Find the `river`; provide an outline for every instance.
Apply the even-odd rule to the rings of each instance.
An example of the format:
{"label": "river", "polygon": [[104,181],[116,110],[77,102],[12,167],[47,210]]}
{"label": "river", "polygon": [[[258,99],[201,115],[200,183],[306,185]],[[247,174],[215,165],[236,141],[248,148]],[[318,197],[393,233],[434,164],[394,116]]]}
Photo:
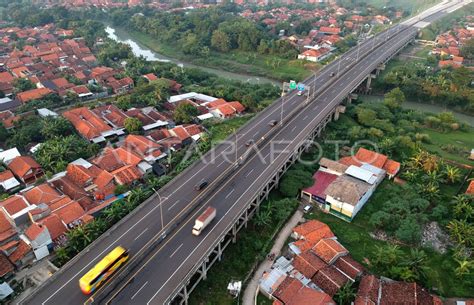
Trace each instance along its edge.
{"label": "river", "polygon": [[163,55],[152,50],[143,45],[134,39],[125,29],[112,27],[107,24],[105,30],[110,38],[116,41],[128,44],[136,56],[142,56],[150,61],[154,61],[171,62],[176,64],[181,67],[198,68],[204,71],[215,74],[224,78],[246,82],[250,82],[258,84],[271,83],[281,87],[281,83],[268,78],[230,72],[218,69],[200,66],[196,65]]}
{"label": "river", "polygon": [[[452,112],[456,119],[471,126],[474,126],[474,117],[463,113],[457,112],[453,110],[447,109],[438,105],[409,101],[405,101],[402,105],[403,108],[417,110],[424,112],[435,113],[435,114],[443,112],[448,111]],[[360,95],[360,99],[364,101],[371,102],[382,102],[384,97],[380,96]]]}

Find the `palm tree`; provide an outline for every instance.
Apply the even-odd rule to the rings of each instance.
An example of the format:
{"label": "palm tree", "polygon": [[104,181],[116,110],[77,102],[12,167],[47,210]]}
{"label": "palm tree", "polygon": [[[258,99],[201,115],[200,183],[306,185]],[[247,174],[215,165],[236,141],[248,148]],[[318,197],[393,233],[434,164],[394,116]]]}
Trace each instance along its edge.
{"label": "palm tree", "polygon": [[463,276],[468,274],[471,273],[471,269],[474,268],[474,262],[465,259],[463,260],[458,260],[456,259],[457,264],[458,262],[458,267],[456,267],[455,272],[458,277],[463,277]]}
{"label": "palm tree", "polygon": [[66,263],[70,258],[69,254],[65,247],[61,247],[55,250],[57,261],[57,262],[60,266],[58,267],[60,267]]}
{"label": "palm tree", "polygon": [[449,183],[453,184],[459,180],[461,176],[461,174],[459,168],[453,166],[447,165],[444,168],[444,175],[446,179]]}
{"label": "palm tree", "polygon": [[404,263],[404,265],[408,266],[413,272],[417,277],[417,279],[418,279],[425,276],[426,263],[427,257],[426,253],[422,250],[417,249],[415,248],[416,249],[411,249],[410,254],[408,258]]}
{"label": "palm tree", "polygon": [[272,212],[271,209],[267,209],[262,209],[256,214],[255,221],[256,226],[261,227],[269,225],[271,221],[271,216]]}
{"label": "palm tree", "polygon": [[336,301],[338,305],[348,305],[352,303],[355,300],[356,294],[355,290],[353,286],[353,282],[349,282],[342,286],[338,291],[335,296],[335,301]]}

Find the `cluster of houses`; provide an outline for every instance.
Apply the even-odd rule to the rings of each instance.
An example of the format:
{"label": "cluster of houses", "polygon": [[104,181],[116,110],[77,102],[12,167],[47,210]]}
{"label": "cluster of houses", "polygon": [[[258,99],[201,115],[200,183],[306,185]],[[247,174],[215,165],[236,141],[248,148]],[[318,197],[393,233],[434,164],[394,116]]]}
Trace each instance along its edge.
{"label": "cluster of houses", "polygon": [[[72,38],[75,31],[61,29],[50,23],[42,27],[28,28],[8,27],[0,29],[0,37],[3,43],[0,47],[0,90],[5,96],[0,102],[0,111],[12,110],[21,105],[36,100],[40,100],[51,94],[56,94],[64,99],[69,93],[80,99],[87,99],[107,95],[108,92],[118,94],[126,92],[134,87],[134,81],[128,77],[118,78],[119,71],[110,67],[98,66],[97,60],[83,38]],[[16,79],[29,79],[35,88],[19,92],[14,86]],[[19,45],[19,41],[24,41],[24,46]]]}
{"label": "cluster of houses", "polygon": [[336,304],[333,298],[343,286],[356,280],[360,281],[359,289],[354,304],[359,305],[372,304],[376,305],[383,304],[418,304],[427,305],[442,304],[441,300],[416,283],[409,283],[394,281],[387,278],[378,278],[373,275],[367,274],[363,266],[352,258],[349,252],[342,244],[338,242],[337,238],[326,224],[316,220],[310,220],[298,226],[293,229],[292,236],[295,240],[289,244],[289,255],[279,257],[270,269],[264,272],[260,280],[259,289],[262,294],[273,300],[273,305],[321,305]]}
{"label": "cluster of houses", "polygon": [[324,211],[347,221],[352,221],[357,214],[362,208],[378,186],[387,175],[391,179],[397,174],[400,169],[400,163],[390,159],[385,155],[362,148],[360,148],[354,156],[343,157],[339,161],[335,161],[323,158],[319,161],[320,167],[318,171],[313,175],[314,183],[313,185],[301,191],[301,199],[316,206]]}
{"label": "cluster of houses", "polygon": [[[313,21],[312,28],[305,36],[299,37],[296,35],[288,36],[283,29],[278,33],[282,39],[286,40],[302,51],[297,58],[314,62],[319,62],[329,57],[336,48],[336,43],[343,39],[345,35],[355,32],[360,32],[362,28],[367,28],[372,25],[383,24],[387,24],[391,22],[389,17],[382,15],[361,16],[359,11],[355,10],[351,11],[332,3],[331,5],[325,8],[316,8],[313,10],[293,9],[285,7],[274,8],[268,11],[264,10],[259,10],[255,12],[249,9],[242,12],[241,16],[254,21],[262,23],[271,29],[275,29],[276,25],[282,21],[286,21],[290,22],[294,16],[298,16],[298,22],[309,20]],[[402,11],[394,13],[393,18],[402,18]]]}
{"label": "cluster of houses", "polygon": [[450,30],[437,36],[435,41],[435,45],[430,54],[441,56],[438,64],[439,68],[448,67],[458,68],[467,64],[461,53],[462,46],[469,40],[474,38],[474,16],[467,16],[466,21],[463,25],[459,24]]}
{"label": "cluster of houses", "polygon": [[[99,154],[88,160],[78,159],[68,164],[65,171],[55,174],[47,179],[44,171],[34,159],[33,149],[29,151],[30,155],[21,155],[17,147],[0,152],[0,159],[6,168],[0,175],[0,185],[4,194],[11,195],[0,202],[0,242],[0,278],[7,279],[16,271],[44,257],[67,242],[66,232],[76,227],[90,221],[109,205],[126,196],[127,192],[123,194],[117,193],[120,185],[135,185],[147,174],[164,175],[168,169],[165,160],[174,152],[200,139],[205,129],[197,122],[212,118],[229,118],[245,111],[245,107],[237,101],[232,102],[206,95],[192,92],[185,94],[171,96],[165,104],[166,111],[157,111],[154,107],[132,108],[124,111],[112,104],[100,105],[93,108],[82,107],[66,110],[61,115],[71,122],[79,135],[92,143],[100,144],[103,148]],[[173,120],[173,110],[181,103],[193,104],[200,113],[195,119],[196,123],[176,125]],[[125,123],[128,118],[135,118],[140,121],[142,130],[137,134],[126,134]],[[38,113],[46,115],[60,115],[46,109],[37,109]],[[142,76],[151,81],[158,79],[153,73]],[[180,85],[174,82],[174,88],[179,89]]]}

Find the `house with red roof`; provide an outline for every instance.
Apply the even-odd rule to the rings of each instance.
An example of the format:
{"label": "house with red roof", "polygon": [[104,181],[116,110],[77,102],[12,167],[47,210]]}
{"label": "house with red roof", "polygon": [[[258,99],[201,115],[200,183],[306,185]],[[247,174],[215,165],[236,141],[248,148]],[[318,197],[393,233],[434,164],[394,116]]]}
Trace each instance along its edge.
{"label": "house with red roof", "polygon": [[349,252],[335,239],[330,238],[320,239],[312,249],[313,252],[325,262],[328,264],[332,264],[340,257],[347,255]]}
{"label": "house with red roof", "polygon": [[10,170],[6,170],[2,172],[0,172],[0,185],[1,189],[5,192],[13,192],[19,189],[20,187],[20,182],[18,181]]}
{"label": "house with red roof", "polygon": [[158,78],[155,74],[151,73],[148,74],[146,74],[142,76],[150,82],[153,81],[158,80]]}
{"label": "house with red roof", "polygon": [[125,185],[129,185],[142,178],[143,174],[139,168],[143,168],[147,171],[149,164],[144,159],[144,158],[133,151],[124,147],[120,147],[115,149],[110,148],[106,148],[100,156],[92,160],[92,163],[111,174],[116,184]]}
{"label": "house with red roof", "polygon": [[335,295],[344,285],[350,281],[350,279],[340,272],[336,267],[332,266],[327,266],[319,271],[312,279],[312,281],[326,293],[331,297]]}
{"label": "house with red roof", "polygon": [[23,196],[19,195],[14,195],[0,201],[0,207],[11,220],[15,225],[20,225],[28,223],[29,219],[28,212],[36,207],[35,205],[31,205]]}
{"label": "house with red roof", "polygon": [[0,251],[0,279],[4,280],[8,279],[14,275],[14,265],[12,264],[4,253]]}
{"label": "house with red roof", "polygon": [[319,62],[325,59],[331,55],[332,54],[328,48],[326,48],[320,47],[322,48],[314,49],[309,49],[298,55],[298,59],[306,60],[314,62]]}
{"label": "house with red roof", "polygon": [[52,244],[52,240],[49,231],[47,227],[41,224],[34,223],[28,227],[24,233],[29,242],[29,244],[33,251],[37,260],[41,259],[49,255],[48,245]]}
{"label": "house with red roof", "polygon": [[54,93],[51,89],[47,88],[39,88],[35,89],[32,89],[27,91],[21,92],[16,95],[16,99],[22,103],[26,103],[33,100],[38,100],[50,94]]}
{"label": "house with red roof", "polygon": [[6,212],[2,209],[0,209],[0,249],[3,250],[8,249],[10,244],[14,241],[18,240],[18,234],[15,228],[16,228],[13,221],[8,217]]}
{"label": "house with red roof", "polygon": [[66,244],[67,240],[66,234],[68,230],[64,223],[61,220],[58,215],[52,214],[40,220],[39,223],[47,228],[54,246],[54,247],[58,247]]}
{"label": "house with red roof", "polygon": [[20,239],[18,243],[13,249],[11,253],[8,257],[11,262],[15,265],[17,269],[21,269],[24,266],[32,262],[34,258],[34,254],[31,247],[22,239]]}
{"label": "house with red roof", "polygon": [[124,128],[124,123],[128,116],[119,109],[119,108],[112,104],[108,105],[106,105],[97,107],[91,110],[94,113],[109,125],[116,129],[123,128]]}
{"label": "house with red roof", "polygon": [[164,147],[156,142],[151,140],[145,136],[137,135],[129,135],[124,139],[123,147],[128,148],[136,152],[144,158],[144,160],[150,164],[152,164],[156,161],[166,157],[166,155],[163,151]]}
{"label": "house with red roof", "polygon": [[42,168],[32,157],[28,156],[18,156],[11,161],[8,165],[8,167],[15,176],[21,181],[26,184],[34,183],[36,180],[44,175],[44,172]]}
{"label": "house with red roof", "polygon": [[465,192],[465,194],[472,195],[474,195],[474,180],[471,180]]}
{"label": "house with red roof", "polygon": [[[122,124],[124,119],[120,113],[116,113],[112,114],[113,107],[109,108],[110,114],[107,109],[93,112],[86,107],[72,109],[64,112],[63,116],[71,122],[75,128],[83,137],[92,142],[99,143],[106,141],[107,137],[108,138],[125,134],[122,127],[109,125],[108,122]],[[109,118],[107,122],[104,118],[106,116]],[[98,111],[100,115],[97,114]]]}
{"label": "house with red roof", "polygon": [[434,295],[430,294],[428,290],[416,283],[399,282],[388,279],[380,279],[373,275],[365,275],[361,280],[354,304],[357,305],[365,305],[372,304],[377,305],[400,304],[434,305],[443,304],[440,298]]}
{"label": "house with red roof", "polygon": [[159,128],[167,127],[171,125],[172,119],[168,116],[161,113],[157,111],[152,107],[145,107],[140,109],[134,108],[128,110],[124,113],[129,117],[133,117],[138,119],[142,124],[142,128],[145,132],[153,130]]}

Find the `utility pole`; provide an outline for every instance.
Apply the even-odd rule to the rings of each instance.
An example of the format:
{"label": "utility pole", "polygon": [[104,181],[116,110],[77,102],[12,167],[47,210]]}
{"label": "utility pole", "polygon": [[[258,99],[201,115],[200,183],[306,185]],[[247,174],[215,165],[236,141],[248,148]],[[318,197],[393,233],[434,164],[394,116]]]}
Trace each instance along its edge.
{"label": "utility pole", "polygon": [[154,192],[158,195],[159,199],[160,212],[161,224],[161,228],[162,226],[161,230],[165,229],[164,228],[163,214],[162,207],[163,202],[162,202],[160,194],[154,189],[156,188],[152,188]]}

